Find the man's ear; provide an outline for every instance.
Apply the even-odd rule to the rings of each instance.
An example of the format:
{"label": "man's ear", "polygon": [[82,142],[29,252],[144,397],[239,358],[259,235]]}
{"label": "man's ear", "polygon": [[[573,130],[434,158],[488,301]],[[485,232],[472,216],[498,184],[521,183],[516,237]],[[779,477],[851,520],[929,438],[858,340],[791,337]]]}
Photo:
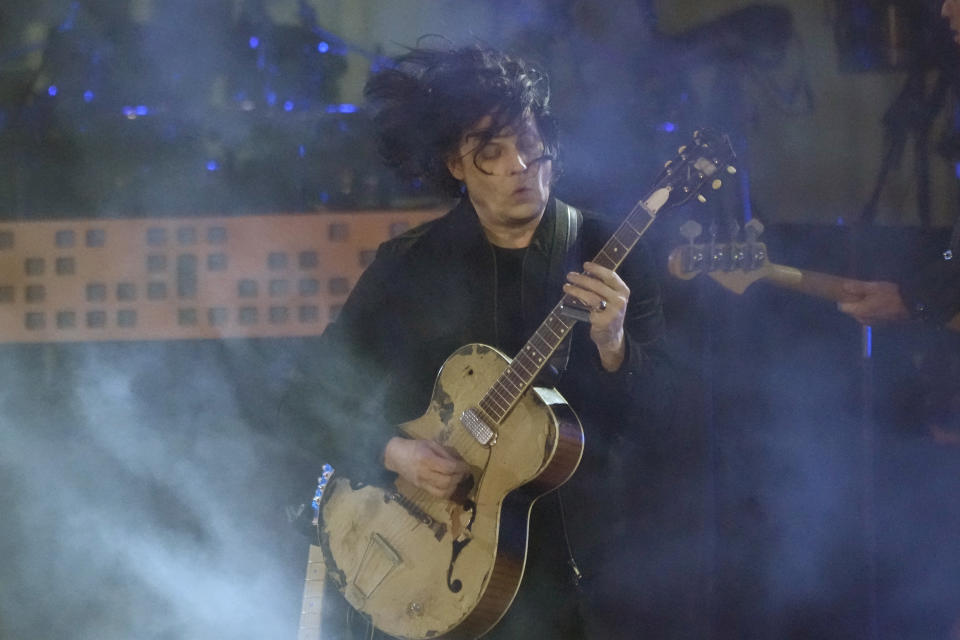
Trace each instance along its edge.
{"label": "man's ear", "polygon": [[451,175],[457,180],[462,182],[465,176],[463,168],[463,158],[460,156],[452,156],[446,160],[446,165]]}

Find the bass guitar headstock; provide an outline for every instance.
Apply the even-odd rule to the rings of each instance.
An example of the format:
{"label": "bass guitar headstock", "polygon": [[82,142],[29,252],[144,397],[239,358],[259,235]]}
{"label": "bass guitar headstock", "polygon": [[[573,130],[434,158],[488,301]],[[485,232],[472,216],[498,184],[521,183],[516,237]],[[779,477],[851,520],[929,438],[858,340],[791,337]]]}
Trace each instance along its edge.
{"label": "bass guitar headstock", "polygon": [[701,235],[701,227],[697,222],[689,221],[681,226],[681,234],[689,240],[688,244],[680,246],[671,251],[668,260],[668,272],[678,279],[690,280],[703,272],[726,288],[740,295],[753,283],[769,276],[773,267],[769,260],[766,244],[756,240],[763,227],[757,220],[747,224],[747,241],[696,243],[692,240]]}

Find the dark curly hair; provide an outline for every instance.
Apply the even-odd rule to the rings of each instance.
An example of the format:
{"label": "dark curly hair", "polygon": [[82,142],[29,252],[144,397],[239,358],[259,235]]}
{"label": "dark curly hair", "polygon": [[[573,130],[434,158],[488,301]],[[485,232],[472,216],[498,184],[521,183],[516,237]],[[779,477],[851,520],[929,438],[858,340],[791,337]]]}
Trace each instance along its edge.
{"label": "dark curly hair", "polygon": [[481,134],[478,148],[506,127],[514,126],[528,116],[533,116],[543,139],[546,157],[556,158],[558,148],[558,135],[556,122],[549,109],[549,81],[545,71],[519,58],[481,45],[455,49],[414,48],[397,59],[395,65],[376,74],[366,83],[365,96],[372,113],[379,151],[385,162],[403,178],[419,178],[445,195],[460,196],[460,183],[450,175],[445,162],[458,151],[463,134],[485,116],[490,115],[493,123]]}

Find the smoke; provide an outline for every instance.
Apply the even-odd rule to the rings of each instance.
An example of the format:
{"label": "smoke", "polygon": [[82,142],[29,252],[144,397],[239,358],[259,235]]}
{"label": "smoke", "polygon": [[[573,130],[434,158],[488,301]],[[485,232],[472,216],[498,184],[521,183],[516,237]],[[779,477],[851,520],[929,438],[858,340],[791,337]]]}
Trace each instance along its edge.
{"label": "smoke", "polygon": [[[234,377],[218,363],[218,347],[162,345],[10,348],[7,355],[20,358],[18,369],[6,368],[0,460],[8,505],[0,530],[3,547],[7,549],[0,614],[3,637],[139,638],[292,637],[297,624],[306,550],[305,541],[288,526],[283,515],[284,500],[295,501],[283,472],[283,445],[245,421],[236,407]],[[61,360],[52,371],[50,357]]]}

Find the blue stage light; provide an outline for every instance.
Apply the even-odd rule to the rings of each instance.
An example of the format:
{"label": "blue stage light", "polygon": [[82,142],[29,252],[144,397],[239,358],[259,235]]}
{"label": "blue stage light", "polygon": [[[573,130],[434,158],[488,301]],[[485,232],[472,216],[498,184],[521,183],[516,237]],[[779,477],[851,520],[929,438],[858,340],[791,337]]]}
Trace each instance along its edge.
{"label": "blue stage light", "polygon": [[206,164],[206,169],[211,172],[214,171],[218,170],[219,166],[217,162],[214,160],[209,160]]}
{"label": "blue stage light", "polygon": [[266,93],[266,98],[268,105],[272,105],[271,106],[275,104],[277,100],[277,96],[275,92],[271,91],[270,91]]}
{"label": "blue stage light", "polygon": [[300,144],[298,148],[299,157],[303,158],[304,156],[305,158],[305,149],[304,145]]}
{"label": "blue stage light", "polygon": [[353,113],[357,111],[357,107],[353,104],[347,104],[343,104],[339,105],[338,109],[340,113]]}
{"label": "blue stage light", "polygon": [[92,91],[88,90],[86,91],[85,91],[83,95],[84,101],[88,103],[91,102],[94,98],[94,94]]}
{"label": "blue stage light", "polygon": [[55,97],[58,93],[58,89],[55,85],[51,85],[48,89],[48,93],[51,97]]}
{"label": "blue stage light", "polygon": [[292,101],[288,100],[284,103],[284,110],[288,112],[292,111],[294,108],[294,104]]}
{"label": "blue stage light", "polygon": [[137,116],[141,116],[148,115],[149,111],[148,107],[144,105],[138,105],[134,110]]}
{"label": "blue stage light", "polygon": [[251,36],[249,40],[249,45],[251,49],[257,49],[259,45],[259,39],[255,36]]}
{"label": "blue stage light", "polygon": [[324,41],[322,41],[318,43],[317,48],[318,52],[323,53],[329,52],[330,48],[330,47],[328,43]]}
{"label": "blue stage light", "polygon": [[676,129],[676,125],[673,123],[668,121],[661,124],[657,127],[660,131],[669,132],[674,132]]}

